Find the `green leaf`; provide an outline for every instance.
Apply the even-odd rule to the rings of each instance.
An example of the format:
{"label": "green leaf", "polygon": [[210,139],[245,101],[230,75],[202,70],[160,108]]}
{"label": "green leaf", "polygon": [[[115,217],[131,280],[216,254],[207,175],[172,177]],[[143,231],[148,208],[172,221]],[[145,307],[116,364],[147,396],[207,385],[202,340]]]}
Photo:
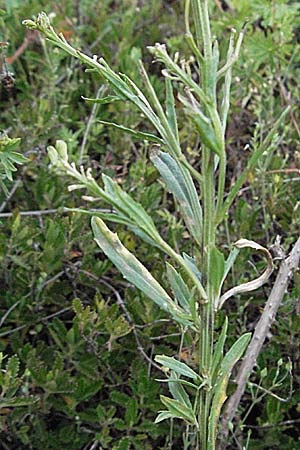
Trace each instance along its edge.
{"label": "green leaf", "polygon": [[185,253],[183,253],[183,257],[190,269],[201,282],[202,278],[202,275],[198,268],[196,263],[195,258],[192,257]]}
{"label": "green leaf", "polygon": [[235,261],[239,253],[239,249],[235,247],[231,250],[231,251],[228,257],[225,262],[224,266],[224,270],[222,278],[219,284],[219,288],[216,296],[215,297],[215,310],[217,310],[219,305],[219,300],[221,295],[221,291],[225,280]]}
{"label": "green leaf", "polygon": [[82,99],[88,102],[99,104],[104,104],[111,103],[115,101],[119,101],[125,98],[123,96],[122,98],[119,96],[109,96],[101,98],[91,98],[83,97],[82,95]]}
{"label": "green leaf", "polygon": [[173,89],[171,80],[168,78],[165,79],[166,93],[166,116],[170,127],[177,141],[179,142],[179,136],[178,131],[177,118],[175,108],[175,103]]}
{"label": "green leaf", "polygon": [[133,398],[130,398],[126,406],[125,420],[126,422],[129,426],[133,426],[136,422],[138,418],[138,407],[136,398],[132,397]]}
{"label": "green leaf", "polygon": [[216,136],[216,134],[211,123],[210,119],[205,116],[198,107],[193,105],[184,97],[180,95],[179,97],[181,102],[185,105],[185,110],[192,120],[195,126],[199,133],[202,144],[203,144],[219,156],[222,156],[222,147]]}
{"label": "green leaf", "polygon": [[177,400],[169,398],[165,396],[161,395],[160,397],[161,401],[168,409],[171,414],[176,418],[180,418],[194,425],[197,425],[197,420],[194,413],[192,408],[188,407],[184,404]]}
{"label": "green leaf", "polygon": [[210,265],[211,269],[210,274],[210,280],[215,296],[217,296],[220,291],[221,287],[221,283],[223,279],[225,268],[225,261],[223,253],[222,253],[215,247],[214,246],[211,250],[210,255],[211,260]]}
{"label": "green leaf", "polygon": [[143,132],[134,130],[118,124],[112,122],[108,122],[100,120],[98,122],[105,125],[110,126],[131,135],[138,140],[142,139],[157,143],[162,145],[164,142],[162,139],[157,136],[150,133]]}
{"label": "green leaf", "polygon": [[211,369],[211,374],[212,384],[214,385],[216,378],[218,374],[218,370],[223,357],[224,346],[227,335],[226,335],[228,327],[228,318],[226,317],[220,334],[217,342],[215,346],[214,345],[214,350]]}
{"label": "green leaf", "polygon": [[146,235],[159,245],[161,238],[152,219],[145,210],[141,204],[132,199],[132,197],[122,190],[120,186],[109,177],[103,174],[102,177],[105,188],[106,197],[117,210],[119,217],[123,222],[127,220],[127,224],[132,227],[132,226],[142,230]]}
{"label": "green leaf", "polygon": [[164,355],[158,355],[155,357],[155,361],[172,370],[178,374],[185,376],[192,379],[198,379],[200,378],[198,374],[192,369],[184,363],[181,362],[177,360],[173,357],[169,357]]}
{"label": "green leaf", "polygon": [[234,263],[239,253],[239,248],[235,247],[231,250],[231,251],[228,257],[225,262],[224,274],[223,278],[223,282],[226,278]]}
{"label": "green leaf", "polygon": [[172,418],[178,418],[176,417],[178,416],[174,415],[168,411],[163,411],[159,413],[154,423],[156,424],[164,420]]}
{"label": "green leaf", "polygon": [[92,217],[92,227],[96,242],[106,255],[113,263],[128,281],[133,284],[165,311],[169,312],[176,321],[184,325],[191,325],[187,317],[183,312],[173,301],[162,287],[136,257],[127,250],[120,241],[117,235],[111,232],[99,217]]}
{"label": "green leaf", "polygon": [[9,159],[12,161],[17,164],[21,164],[25,163],[29,161],[29,159],[21,154],[16,152],[12,152],[10,153],[9,154]]}
{"label": "green leaf", "polygon": [[179,303],[181,307],[183,307],[188,312],[190,308],[190,304],[191,294],[189,289],[180,275],[171,264],[167,263],[166,262],[167,270],[167,276],[175,296]]}
{"label": "green leaf", "polygon": [[251,333],[246,333],[240,337],[232,346],[228,352],[226,354],[222,362],[221,367],[221,371],[222,375],[226,373],[230,375],[233,368],[237,361],[240,359],[244,352],[251,338]]}
{"label": "green leaf", "polygon": [[188,395],[185,390],[182,384],[178,381],[173,381],[180,378],[172,370],[171,374],[171,378],[168,383],[168,385],[170,392],[175,400],[177,400],[184,404],[189,408],[192,408],[192,405]]}
{"label": "green leaf", "polygon": [[13,382],[17,376],[19,371],[20,361],[19,363],[19,358],[15,355],[13,355],[8,361],[6,365],[5,371],[9,376],[10,380]]}
{"label": "green leaf", "polygon": [[116,447],[114,447],[114,450],[129,450],[130,448],[130,442],[128,438],[126,437],[127,438],[122,438],[118,443]]}
{"label": "green leaf", "polygon": [[209,430],[208,441],[209,443],[208,450],[214,450],[215,446],[217,427],[222,407],[227,398],[226,391],[230,376],[233,368],[236,363],[242,356],[249,343],[251,337],[251,333],[246,333],[237,340],[226,354],[222,361],[217,382],[213,389],[213,397],[209,419]]}
{"label": "green leaf", "polygon": [[177,200],[186,225],[189,231],[196,241],[196,242],[201,243],[202,219],[202,211],[196,190],[190,175],[182,165],[175,161],[175,159],[167,153],[157,150],[152,152],[151,160],[159,172],[166,183],[167,187]]}
{"label": "green leaf", "polygon": [[33,404],[37,402],[39,399],[38,397],[22,398],[13,397],[11,398],[0,400],[0,412],[2,408],[21,407],[28,406]]}
{"label": "green leaf", "polygon": [[[129,100],[137,106],[145,115],[151,123],[152,123],[162,137],[164,134],[164,130],[158,117],[154,112],[149,103],[142,93],[135,84],[128,77],[124,77],[126,82],[117,74],[112,70],[102,57],[100,61],[103,66],[103,68],[100,72],[102,76],[106,79],[113,89],[117,95],[123,96]],[[88,62],[90,62],[88,58]]]}

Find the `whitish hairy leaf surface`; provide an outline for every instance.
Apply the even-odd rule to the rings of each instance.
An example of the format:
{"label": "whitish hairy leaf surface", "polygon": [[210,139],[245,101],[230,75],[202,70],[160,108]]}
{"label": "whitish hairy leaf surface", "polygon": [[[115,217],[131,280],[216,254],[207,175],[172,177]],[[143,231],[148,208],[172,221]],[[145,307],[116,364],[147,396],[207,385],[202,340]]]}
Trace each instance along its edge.
{"label": "whitish hairy leaf surface", "polygon": [[179,307],[175,304],[169,295],[137,258],[124,247],[116,234],[111,232],[102,220],[98,217],[92,217],[92,227],[96,242],[106,255],[113,263],[127,280],[133,284],[150,298],[165,311],[169,312],[176,321],[183,325],[192,325],[189,321],[189,316]]}
{"label": "whitish hairy leaf surface", "polygon": [[184,363],[181,362],[172,357],[164,356],[165,355],[160,355],[155,357],[155,361],[170,369],[174,371],[180,375],[182,375],[192,379],[199,379],[199,375],[192,369]]}
{"label": "whitish hairy leaf surface", "polygon": [[111,198],[111,203],[117,210],[121,214],[121,218],[125,218],[126,216],[131,220],[127,223],[130,225],[134,225],[139,228],[151,238],[155,241],[160,241],[161,239],[159,234],[151,217],[147,213],[141,204],[135,201],[130,195],[123,191],[121,187],[109,177],[104,174],[103,173],[102,177],[105,188],[105,192],[110,200]]}
{"label": "whitish hairy leaf surface", "polygon": [[190,291],[180,274],[179,274],[171,264],[167,263],[167,276],[175,296],[181,306],[187,311],[189,311],[190,307],[190,301],[192,296]]}
{"label": "whitish hairy leaf surface", "polygon": [[167,406],[168,410],[172,415],[175,418],[180,418],[194,425],[198,424],[197,423],[197,420],[194,413],[192,408],[187,406],[179,401],[161,395],[160,398],[162,403],[166,406]]}
{"label": "whitish hairy leaf surface", "polygon": [[174,196],[178,202],[186,225],[191,234],[197,242],[201,242],[202,218],[202,211],[196,190],[189,173],[187,172],[185,168],[180,165],[167,153],[160,151],[154,151],[151,156],[151,160],[159,172],[166,183],[169,190]]}
{"label": "whitish hairy leaf surface", "polygon": [[192,405],[188,395],[180,381],[175,381],[176,379],[180,380],[177,374],[173,371],[171,373],[171,379],[168,383],[168,385],[170,392],[175,400],[177,400],[186,405],[187,407],[192,408]]}

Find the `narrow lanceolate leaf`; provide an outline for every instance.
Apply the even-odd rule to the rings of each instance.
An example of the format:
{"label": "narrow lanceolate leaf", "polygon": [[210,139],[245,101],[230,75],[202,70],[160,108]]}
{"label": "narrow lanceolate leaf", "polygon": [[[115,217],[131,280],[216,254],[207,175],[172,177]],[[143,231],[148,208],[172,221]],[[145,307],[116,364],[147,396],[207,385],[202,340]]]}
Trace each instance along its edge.
{"label": "narrow lanceolate leaf", "polygon": [[187,173],[185,168],[181,168],[177,162],[168,154],[159,150],[153,152],[151,156],[151,160],[159,172],[166,183],[169,190],[177,200],[186,225],[189,231],[196,241],[196,242],[201,243],[202,217],[202,211],[196,190],[192,180],[190,178],[190,174],[187,179]]}
{"label": "narrow lanceolate leaf", "polygon": [[235,247],[231,250],[231,251],[228,257],[225,262],[224,267],[224,271],[222,279],[220,284],[218,293],[216,297],[215,298],[215,302],[214,306],[216,311],[218,310],[220,298],[221,296],[221,292],[224,282],[226,279],[239,253],[239,249]]}
{"label": "narrow lanceolate leaf", "polygon": [[176,305],[163,288],[137,258],[126,249],[120,241],[117,234],[111,232],[102,220],[98,217],[92,217],[92,227],[96,242],[106,255],[113,263],[127,280],[133,284],[165,311],[169,312],[176,321],[185,326],[191,326],[188,317],[181,308]]}
{"label": "narrow lanceolate leaf", "polygon": [[149,103],[142,93],[134,83],[126,77],[126,82],[117,74],[112,70],[102,57],[100,60],[102,66],[100,72],[111,86],[116,94],[123,96],[129,100],[137,106],[141,110],[154,126],[161,136],[164,134],[164,129],[161,124],[159,117],[155,114]]}
{"label": "narrow lanceolate leaf", "polygon": [[222,154],[221,146],[216,137],[215,132],[212,126],[208,121],[203,118],[202,114],[201,115],[200,111],[196,112],[190,113],[191,118],[195,125],[200,135],[201,141],[202,143],[219,156],[223,155]]}
{"label": "narrow lanceolate leaf", "polygon": [[103,174],[102,177],[105,188],[105,192],[110,200],[112,205],[116,208],[119,216],[123,219],[127,218],[129,226],[134,226],[143,231],[149,238],[158,243],[161,239],[159,234],[152,219],[141,205],[137,202],[129,195],[115,182],[109,177]]}
{"label": "narrow lanceolate leaf", "polygon": [[213,389],[214,391],[209,420],[209,432],[208,441],[209,443],[208,450],[215,450],[215,444],[217,431],[217,427],[222,407],[227,398],[226,391],[229,380],[233,367],[242,356],[250,341],[251,333],[246,333],[235,342],[223,359],[216,384]]}
{"label": "narrow lanceolate leaf", "polygon": [[154,422],[155,424],[159,423],[164,420],[166,420],[172,418],[177,418],[177,416],[175,416],[171,413],[168,411],[161,411],[158,415]]}
{"label": "narrow lanceolate leaf", "polygon": [[239,249],[236,247],[234,247],[231,251],[228,257],[225,262],[224,278],[223,282],[225,280],[235,261],[239,253]]}
{"label": "narrow lanceolate leaf", "polygon": [[172,357],[170,357],[162,355],[159,355],[155,357],[155,361],[172,370],[178,374],[193,379],[198,379],[200,378],[198,374],[192,369],[184,363],[181,362]]}
{"label": "narrow lanceolate leaf", "polygon": [[222,253],[215,247],[214,246],[211,250],[210,255],[210,265],[211,269],[210,274],[210,282],[214,292],[215,296],[218,296],[219,291],[220,291],[222,281],[225,269],[225,261],[223,253]]}
{"label": "narrow lanceolate leaf", "polygon": [[115,101],[119,101],[125,98],[126,97],[113,96],[109,96],[101,98],[87,98],[82,96],[82,99],[86,101],[91,103],[104,104],[111,103]]}
{"label": "narrow lanceolate leaf", "polygon": [[173,371],[171,373],[171,378],[168,383],[169,388],[170,392],[175,400],[177,400],[184,404],[189,408],[192,408],[192,405],[188,395],[180,381],[175,381],[180,379],[177,374]]}
{"label": "narrow lanceolate leaf", "polygon": [[181,307],[183,307],[186,311],[190,310],[191,293],[189,289],[181,276],[175,269],[171,264],[167,263],[167,276],[174,294]]}
{"label": "narrow lanceolate leaf", "polygon": [[162,403],[166,406],[167,406],[168,410],[173,416],[174,417],[180,418],[186,421],[191,424],[196,425],[197,425],[197,420],[192,408],[188,407],[184,404],[180,402],[177,400],[166,397],[162,395],[160,397]]}
{"label": "narrow lanceolate leaf", "polygon": [[229,377],[234,366],[237,362],[242,356],[249,342],[251,337],[251,333],[246,333],[240,337],[232,346],[228,352],[226,354],[221,364],[221,376],[224,376],[226,373]]}
{"label": "narrow lanceolate leaf", "polygon": [[185,107],[185,110],[187,114],[192,120],[199,133],[202,145],[203,144],[219,156],[222,156],[222,145],[218,140],[210,119],[203,114],[194,98],[190,93],[191,100],[179,94],[179,98]]}
{"label": "narrow lanceolate leaf", "polygon": [[194,258],[185,253],[183,253],[183,257],[185,262],[186,262],[190,269],[201,282],[202,279],[202,275],[197,266],[196,262]]}
{"label": "narrow lanceolate leaf", "polygon": [[170,79],[166,78],[165,80],[166,90],[166,116],[170,127],[177,141],[179,142],[179,136],[178,131],[177,118],[175,108],[175,101],[173,91],[172,83]]}
{"label": "narrow lanceolate leaf", "polygon": [[228,318],[226,317],[223,325],[221,333],[215,346],[213,355],[211,371],[212,384],[214,385],[216,378],[218,374],[221,362],[223,357],[224,345],[226,340],[226,336],[228,325]]}
{"label": "narrow lanceolate leaf", "polygon": [[134,130],[118,124],[112,122],[108,122],[100,120],[98,122],[105,125],[110,126],[131,135],[138,140],[143,139],[152,142],[160,144],[164,144],[164,141],[157,136],[150,133],[138,131]]}

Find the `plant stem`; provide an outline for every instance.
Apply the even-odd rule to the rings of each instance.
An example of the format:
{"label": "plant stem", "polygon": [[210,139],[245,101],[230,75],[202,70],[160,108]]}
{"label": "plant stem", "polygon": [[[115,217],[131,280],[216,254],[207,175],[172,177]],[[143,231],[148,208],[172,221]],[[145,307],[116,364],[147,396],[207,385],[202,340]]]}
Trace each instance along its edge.
{"label": "plant stem", "polygon": [[[202,175],[203,227],[202,255],[204,270],[204,281],[208,299],[207,303],[201,305],[201,316],[202,326],[200,340],[200,373],[204,377],[210,378],[210,370],[212,354],[213,336],[213,315],[214,295],[210,280],[211,268],[211,251],[215,244],[216,227],[215,224],[215,196],[214,163],[215,159],[214,155],[209,148],[202,146]],[[208,0],[194,0],[193,4],[197,41],[199,45],[201,39],[203,45],[204,59],[202,65],[202,83],[204,94],[209,100],[210,107],[208,111],[213,123],[216,134],[223,147],[220,162],[220,172],[218,192],[218,199],[223,198],[225,175],[226,162],[223,142],[224,142],[221,122],[215,105],[216,79],[212,75],[213,60],[212,43],[208,11]],[[211,398],[210,388],[208,387],[202,390],[200,394],[199,417],[201,449],[207,450],[208,446],[208,427]]]}

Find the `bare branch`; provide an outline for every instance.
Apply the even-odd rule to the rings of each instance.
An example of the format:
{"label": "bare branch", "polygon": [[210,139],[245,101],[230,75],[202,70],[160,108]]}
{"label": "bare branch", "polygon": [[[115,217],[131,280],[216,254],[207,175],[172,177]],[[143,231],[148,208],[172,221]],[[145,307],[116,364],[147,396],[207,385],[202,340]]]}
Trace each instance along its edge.
{"label": "bare branch", "polygon": [[263,430],[280,427],[290,427],[297,423],[300,423],[300,419],[297,419],[293,420],[288,420],[276,423],[263,425],[259,426],[253,425],[243,425],[247,428],[255,429],[259,430]]}
{"label": "bare branch", "polygon": [[69,311],[72,310],[72,307],[66,307],[62,309],[45,317],[40,318],[35,320],[33,323],[20,326],[4,332],[0,333],[0,337],[3,337],[14,333],[28,327],[29,328],[36,325],[38,323],[43,323],[52,318],[56,317]]}
{"label": "bare branch", "polygon": [[5,208],[7,204],[13,196],[19,186],[21,182],[21,179],[17,179],[12,188],[7,197],[3,202],[0,207],[0,212],[2,212]]}

